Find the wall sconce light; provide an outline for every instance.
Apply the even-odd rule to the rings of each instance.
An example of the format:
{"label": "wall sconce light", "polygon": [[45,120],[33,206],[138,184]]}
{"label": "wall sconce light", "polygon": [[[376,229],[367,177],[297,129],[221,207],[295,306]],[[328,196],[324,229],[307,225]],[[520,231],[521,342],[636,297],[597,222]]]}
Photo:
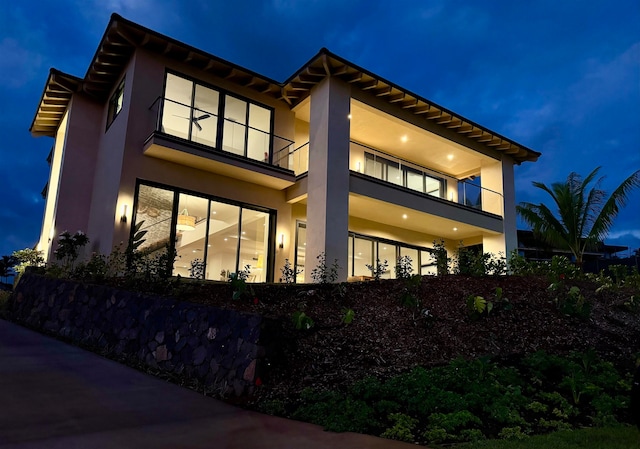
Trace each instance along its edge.
{"label": "wall sconce light", "polygon": [[127,204],[124,204],[122,208],[122,214],[120,218],[120,221],[123,223],[127,223]]}
{"label": "wall sconce light", "polygon": [[279,247],[281,249],[285,248],[284,247],[284,234],[280,234]]}
{"label": "wall sconce light", "polygon": [[361,163],[359,160],[356,164],[356,170],[359,174],[361,171]]}
{"label": "wall sconce light", "polygon": [[452,201],[453,201],[453,196],[454,196],[453,192],[450,192],[449,196],[449,200]]}

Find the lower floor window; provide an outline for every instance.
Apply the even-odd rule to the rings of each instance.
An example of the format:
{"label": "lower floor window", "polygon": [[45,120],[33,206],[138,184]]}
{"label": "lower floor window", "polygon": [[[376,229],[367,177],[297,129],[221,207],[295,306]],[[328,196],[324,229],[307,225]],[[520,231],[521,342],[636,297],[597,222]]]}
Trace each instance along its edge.
{"label": "lower floor window", "polygon": [[[400,257],[409,256],[411,260],[413,274],[436,274],[436,267],[429,248],[414,246],[405,243],[349,232],[347,271],[349,277],[373,276],[370,267],[375,267],[378,261],[382,263],[387,260],[387,268],[381,277],[385,279],[392,279],[396,277],[395,268],[397,262]],[[298,222],[296,232],[296,267],[298,274],[295,282],[304,282],[304,275],[306,255],[306,223]],[[315,263],[315,257],[308,262]],[[309,269],[314,269],[313,265]]]}
{"label": "lower floor window", "polygon": [[141,243],[138,249],[144,254],[152,256],[175,251],[176,259],[171,268],[173,276],[191,277],[213,280],[227,280],[230,273],[245,270],[250,271],[247,280],[251,282],[266,282],[270,277],[268,256],[275,213],[241,204],[235,204],[211,197],[190,194],[167,187],[154,186],[141,183],[138,188],[136,199],[135,229],[140,233],[147,231],[140,238]]}

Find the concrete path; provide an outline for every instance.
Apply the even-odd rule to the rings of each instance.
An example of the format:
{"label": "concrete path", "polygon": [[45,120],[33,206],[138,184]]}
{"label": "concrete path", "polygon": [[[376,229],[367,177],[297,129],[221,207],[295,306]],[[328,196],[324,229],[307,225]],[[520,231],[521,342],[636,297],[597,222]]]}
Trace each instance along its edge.
{"label": "concrete path", "polygon": [[414,445],[358,434],[325,432],[318,426],[261,414],[240,409],[150,376],[91,353],[0,319],[0,448],[93,448],[207,448],[268,449],[364,448],[407,449]]}

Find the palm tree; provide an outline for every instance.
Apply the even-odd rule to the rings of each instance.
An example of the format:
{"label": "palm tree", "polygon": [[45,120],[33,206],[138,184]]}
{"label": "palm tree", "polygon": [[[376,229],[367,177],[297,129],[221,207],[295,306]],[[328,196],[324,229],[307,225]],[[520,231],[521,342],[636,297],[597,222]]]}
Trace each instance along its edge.
{"label": "palm tree", "polygon": [[535,204],[524,202],[517,206],[517,211],[526,223],[530,225],[537,236],[553,246],[571,251],[575,257],[576,265],[581,267],[585,250],[606,237],[620,209],[625,206],[630,192],[635,188],[640,186],[640,170],[636,171],[621,183],[609,197],[599,186],[604,178],[600,177],[592,188],[588,187],[596,178],[601,167],[597,167],[585,178],[574,172],[570,173],[565,182],[554,183],[549,187],[543,183],[533,182],[532,184],[548,193],[554,201],[558,216],[544,204]]}

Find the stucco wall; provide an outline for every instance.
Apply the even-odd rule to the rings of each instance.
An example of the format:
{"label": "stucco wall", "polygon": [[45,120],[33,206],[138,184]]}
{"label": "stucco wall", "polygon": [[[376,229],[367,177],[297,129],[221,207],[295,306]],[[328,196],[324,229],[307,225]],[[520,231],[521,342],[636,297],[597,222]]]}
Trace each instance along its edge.
{"label": "stucco wall", "polygon": [[238,396],[252,392],[258,378],[257,370],[266,353],[260,342],[263,320],[261,316],[199,305],[156,296],[129,292],[104,286],[90,285],[25,273],[17,286],[9,305],[9,312],[14,320],[28,326],[109,352],[134,357],[152,368],[198,380],[222,394]]}

